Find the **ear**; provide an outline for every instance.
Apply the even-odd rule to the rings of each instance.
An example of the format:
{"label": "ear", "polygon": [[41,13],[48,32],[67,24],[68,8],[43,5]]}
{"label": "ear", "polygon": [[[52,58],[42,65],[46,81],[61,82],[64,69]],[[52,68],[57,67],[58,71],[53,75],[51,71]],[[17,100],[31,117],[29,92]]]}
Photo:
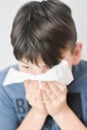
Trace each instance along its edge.
{"label": "ear", "polygon": [[82,46],[83,48],[82,43],[77,43],[75,49],[74,47],[73,56],[73,63],[74,65],[79,64],[81,58],[82,48]]}

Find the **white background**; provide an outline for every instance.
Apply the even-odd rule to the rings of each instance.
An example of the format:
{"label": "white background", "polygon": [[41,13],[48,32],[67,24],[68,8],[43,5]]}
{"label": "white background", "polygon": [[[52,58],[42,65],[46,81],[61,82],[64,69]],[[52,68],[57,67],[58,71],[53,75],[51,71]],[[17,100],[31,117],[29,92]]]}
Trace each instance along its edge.
{"label": "white background", "polygon": [[[4,0],[2,1],[0,0],[1,1],[0,4],[0,70],[1,70],[8,66],[16,63],[17,62],[13,55],[12,48],[10,41],[10,34],[13,21],[15,15],[17,11],[23,3],[30,1],[28,0]],[[83,46],[82,59],[83,59],[87,60],[87,50],[86,52],[87,48],[87,14],[86,16],[87,8],[87,0],[62,0],[66,3],[71,7],[72,11],[73,17],[75,21],[78,34],[78,41],[81,41],[82,42],[84,47]]]}

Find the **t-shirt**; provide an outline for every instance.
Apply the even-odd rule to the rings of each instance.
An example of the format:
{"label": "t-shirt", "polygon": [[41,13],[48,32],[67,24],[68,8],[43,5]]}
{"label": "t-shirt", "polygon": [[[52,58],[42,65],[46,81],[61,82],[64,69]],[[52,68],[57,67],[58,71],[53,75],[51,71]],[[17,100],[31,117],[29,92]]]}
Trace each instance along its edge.
{"label": "t-shirt", "polygon": [[[0,72],[0,130],[16,130],[31,108],[31,107],[28,103],[25,97],[25,90],[24,85],[23,83],[19,83],[11,84],[7,86],[3,86],[2,84],[9,69],[9,67],[4,70]],[[74,80],[72,83],[67,86],[68,91],[67,98],[67,102],[70,107],[78,117],[84,124],[85,125],[87,125],[87,63],[86,61],[82,61],[77,65],[73,66],[72,73],[73,71]],[[59,126],[58,125],[55,121],[51,116],[48,116],[43,126],[42,130],[60,130]],[[16,65],[10,67],[12,67],[15,67],[13,68],[18,69],[18,66]]]}

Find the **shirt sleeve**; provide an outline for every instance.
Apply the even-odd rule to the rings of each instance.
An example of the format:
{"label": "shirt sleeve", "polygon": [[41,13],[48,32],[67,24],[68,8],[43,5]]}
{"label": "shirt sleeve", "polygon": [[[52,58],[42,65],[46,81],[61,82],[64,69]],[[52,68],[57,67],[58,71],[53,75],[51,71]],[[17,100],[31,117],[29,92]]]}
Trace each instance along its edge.
{"label": "shirt sleeve", "polygon": [[13,104],[11,100],[5,91],[3,87],[0,86],[0,130],[16,130],[19,124],[17,117],[17,115],[14,108]]}

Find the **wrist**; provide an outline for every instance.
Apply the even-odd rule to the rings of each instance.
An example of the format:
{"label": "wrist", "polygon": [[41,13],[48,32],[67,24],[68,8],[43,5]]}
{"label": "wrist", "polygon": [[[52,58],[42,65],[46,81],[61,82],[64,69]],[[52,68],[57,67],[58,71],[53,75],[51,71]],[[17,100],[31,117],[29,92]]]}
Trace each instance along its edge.
{"label": "wrist", "polygon": [[77,130],[75,129],[80,130],[85,130],[86,128],[79,119],[73,111],[67,106],[67,107],[64,111],[57,115],[53,117],[56,122],[57,122],[61,129],[72,130]]}
{"label": "wrist", "polygon": [[42,112],[42,113],[38,111],[34,108],[32,108],[32,110],[36,116],[38,116],[40,118],[46,118],[48,114],[46,112]]}
{"label": "wrist", "polygon": [[52,116],[54,119],[54,120],[58,119],[56,120],[60,119],[59,120],[64,118],[70,110],[70,109],[66,104],[66,107],[64,109]]}

